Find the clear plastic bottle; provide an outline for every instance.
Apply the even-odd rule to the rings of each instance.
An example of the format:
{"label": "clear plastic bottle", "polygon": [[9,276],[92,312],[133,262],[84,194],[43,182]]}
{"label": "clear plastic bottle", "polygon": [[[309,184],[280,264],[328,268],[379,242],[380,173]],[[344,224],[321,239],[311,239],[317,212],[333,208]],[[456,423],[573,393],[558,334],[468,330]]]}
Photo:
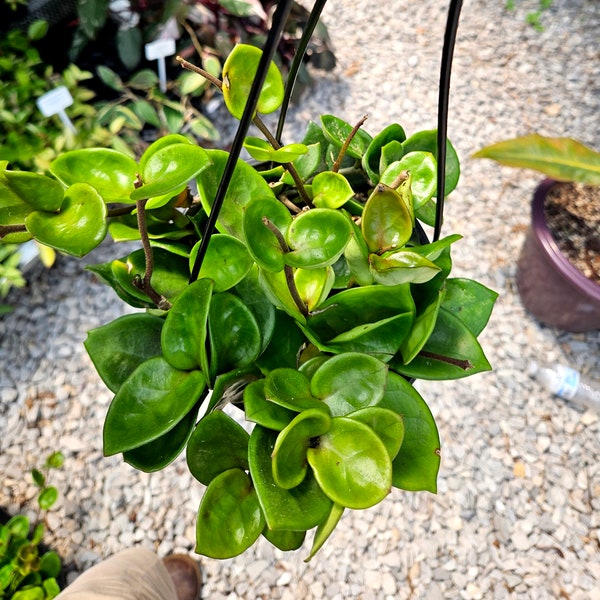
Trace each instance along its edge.
{"label": "clear plastic bottle", "polygon": [[583,376],[576,370],[568,366],[559,364],[550,366],[543,366],[532,360],[529,366],[529,374],[534,377],[548,389],[552,393],[577,405],[600,412],[600,381],[594,380]]}

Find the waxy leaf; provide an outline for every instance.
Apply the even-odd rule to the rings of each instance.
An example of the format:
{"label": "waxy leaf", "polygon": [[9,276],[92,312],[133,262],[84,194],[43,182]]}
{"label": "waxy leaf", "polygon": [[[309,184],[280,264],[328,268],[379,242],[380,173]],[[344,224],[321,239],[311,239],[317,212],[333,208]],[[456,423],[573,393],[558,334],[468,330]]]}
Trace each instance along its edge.
{"label": "waxy leaf", "polygon": [[135,201],[160,196],[171,193],[179,193],[182,187],[204,170],[210,166],[210,160],[205,150],[198,146],[192,144],[174,143],[162,147],[151,154],[144,164],[141,175],[142,185],[134,190],[130,195],[131,200]]}
{"label": "waxy leaf", "polygon": [[199,508],[196,526],[196,552],[211,558],[224,559],[236,556],[244,552],[257,540],[265,526],[265,521],[251,479],[242,469],[232,469],[221,474],[210,483],[204,495]]}
{"label": "waxy leaf", "polygon": [[105,238],[107,231],[106,219],[107,213],[107,208],[102,198],[92,186],[84,183],[77,183],[67,189],[59,213],[53,213],[42,211],[34,211],[28,214],[25,219],[25,224],[29,233],[38,241],[59,251],[78,257],[84,256],[100,244]]}
{"label": "waxy leaf", "polygon": [[327,516],[331,510],[332,502],[323,492],[310,472],[299,486],[289,490],[285,490],[279,487],[273,479],[271,454],[274,448],[277,432],[271,431],[257,425],[254,429],[250,437],[248,452],[250,472],[268,527],[273,530],[283,530],[306,531],[319,525]]}
{"label": "waxy leaf", "polygon": [[278,486],[284,489],[291,489],[298,486],[304,479],[308,470],[307,451],[311,444],[313,439],[327,432],[332,424],[330,415],[320,409],[309,409],[301,412],[281,431],[277,438],[272,454],[273,477]]}
{"label": "waxy leaf", "polygon": [[351,220],[353,235],[344,251],[344,257],[352,276],[360,286],[367,286],[373,284],[373,276],[370,269],[369,260],[369,250],[359,227]]}
{"label": "waxy leaf", "polygon": [[244,470],[248,470],[248,445],[249,435],[238,423],[219,409],[204,416],[196,426],[189,440],[186,451],[186,460],[191,473],[200,482],[207,485],[220,474],[230,469],[237,468]]}
{"label": "waxy leaf", "polygon": [[154,154],[168,146],[175,144],[183,144],[192,145],[192,142],[184,136],[179,134],[168,134],[170,135],[161,136],[156,140],[145,150],[140,159],[139,164],[140,170],[144,170],[148,161]]}
{"label": "waxy leaf", "polygon": [[213,281],[206,279],[200,279],[187,286],[175,300],[167,315],[162,332],[161,341],[163,354],[166,361],[176,369],[185,370],[201,369],[206,371],[208,363],[206,347],[207,323],[209,307],[213,289]]}
{"label": "waxy leaf", "polygon": [[305,560],[304,562],[309,562],[322,547],[333,532],[343,514],[345,508],[341,505],[333,503],[330,513],[324,521],[317,527],[309,556]]}
{"label": "waxy leaf", "polygon": [[408,365],[395,358],[391,361],[390,366],[395,370],[409,377],[436,380],[461,378],[492,369],[476,338],[462,321],[450,312],[440,308],[435,328],[422,350]]}
{"label": "waxy leaf", "polygon": [[382,255],[371,254],[369,258],[372,273],[375,281],[383,285],[397,285],[405,283],[423,283],[429,281],[438,274],[442,269],[426,258],[409,249],[402,250],[387,252]]}
{"label": "waxy leaf", "polygon": [[[237,44],[233,50],[228,56],[223,66],[223,86],[222,90],[225,103],[230,113],[237,119],[241,119],[262,54],[261,49],[245,44]],[[271,61],[257,104],[257,111],[266,114],[270,113],[278,109],[284,98],[284,86],[281,74],[275,63]]]}
{"label": "waxy leaf", "polygon": [[332,418],[330,430],[325,434],[320,436],[316,447],[308,449],[307,454],[308,461],[322,490],[335,503],[348,508],[359,509],[369,508],[384,499],[391,490],[392,482],[392,463],[384,444],[372,429],[363,423],[344,417]]}
{"label": "waxy leaf", "polygon": [[443,304],[444,309],[449,311],[465,323],[474,336],[478,336],[485,327],[490,317],[498,293],[473,280],[458,278],[446,279],[446,291]]}
{"label": "waxy leaf", "polygon": [[351,186],[345,177],[339,173],[328,171],[319,173],[315,176],[312,182],[313,203],[315,207],[324,208],[337,209],[344,205],[348,201],[353,198],[354,192]]}
{"label": "waxy leaf", "polygon": [[104,454],[108,456],[136,448],[160,437],[175,427],[189,412],[203,393],[206,383],[204,375],[199,371],[186,372],[174,369],[161,357],[149,359],[140,365],[122,385],[110,405],[104,422]]}
{"label": "waxy leaf", "polygon": [[296,412],[279,405],[266,399],[264,391],[264,379],[250,383],[245,389],[243,395],[245,416],[247,420],[254,422],[268,429],[280,431],[286,427],[292,420],[296,416]]}
{"label": "waxy leaf", "polygon": [[[3,225],[23,225],[27,216],[32,212],[32,208],[28,205],[23,203],[14,204],[0,207],[0,223]],[[27,231],[5,235],[5,236],[1,238],[1,243],[13,243],[17,244],[25,242],[32,239],[32,235]],[[0,196],[0,202],[2,202],[2,198]]]}
{"label": "waxy leaf", "polygon": [[284,255],[284,261],[290,266],[305,268],[317,268],[332,265],[342,254],[351,236],[351,228],[347,218],[341,213],[330,209],[316,208],[297,215],[287,230],[286,239],[291,251]]}
{"label": "waxy leaf", "polygon": [[170,464],[176,459],[186,446],[194,427],[198,412],[198,406],[195,406],[174,428],[158,438],[146,444],[123,453],[123,457],[126,462],[135,468],[147,473],[155,472],[164,468]]}
{"label": "waxy leaf", "polygon": [[382,148],[392,141],[401,143],[407,139],[403,128],[397,124],[391,124],[385,128],[373,138],[362,158],[362,165],[373,185],[379,183],[379,170]]}
{"label": "waxy leaf", "polygon": [[[275,227],[283,237],[292,221],[289,210],[280,202],[271,197],[254,199],[245,207],[243,217],[243,228],[244,236],[249,252],[260,267],[271,272],[278,272],[284,269],[284,252],[280,242],[270,227]],[[264,221],[265,217],[270,223],[268,227]]]}
{"label": "waxy leaf", "polygon": [[[20,201],[25,203],[30,207],[36,210],[51,212],[57,211],[61,208],[65,191],[63,186],[55,180],[40,174],[21,171],[15,171],[5,170],[3,173],[4,177],[0,176],[0,198],[3,198],[5,193],[17,196]],[[5,191],[5,187],[10,188]]]}
{"label": "waxy leaf", "polygon": [[284,271],[272,272],[260,268],[259,273],[259,281],[268,300],[276,307],[284,311],[296,321],[300,323],[305,322],[305,317],[292,296],[290,290]]}
{"label": "waxy leaf", "polygon": [[474,158],[488,158],[507,166],[533,169],[542,173],[547,176],[559,181],[575,181],[592,185],[600,185],[600,153],[571,138],[557,138],[545,137],[538,134],[530,134],[525,136],[499,142],[483,148],[474,154]]}
{"label": "waxy leaf", "polygon": [[399,160],[389,165],[381,176],[381,182],[390,186],[403,171],[409,171],[411,178],[411,189],[414,208],[417,209],[427,203],[435,194],[437,187],[437,162],[431,152],[415,151],[405,155]]}
{"label": "waxy leaf", "polygon": [[390,371],[385,393],[378,407],[386,408],[402,416],[404,427],[404,438],[399,452],[393,461],[393,486],[410,491],[418,491],[425,490],[436,494],[437,488],[437,475],[440,464],[440,441],[435,421],[427,405],[418,392],[405,378]]}
{"label": "waxy leaf", "polygon": [[[339,149],[342,147],[352,132],[353,126],[334,116],[330,115],[321,115],[321,121],[325,137],[335,146]],[[348,156],[360,160],[366,151],[372,141],[372,137],[363,129],[359,129],[350,143],[346,152]]]}
{"label": "waxy leaf", "polygon": [[402,247],[411,239],[413,227],[410,213],[398,192],[380,183],[369,198],[364,208],[361,225],[362,234],[371,252],[387,251]]}
{"label": "waxy leaf", "polygon": [[[211,237],[198,277],[213,280],[215,293],[226,291],[236,285],[247,275],[253,264],[253,260],[243,242],[226,234],[216,234]],[[201,242],[197,242],[190,254],[190,271],[191,271],[200,247]]]}
{"label": "waxy leaf", "polygon": [[369,426],[378,436],[384,444],[391,460],[395,458],[401,448],[404,437],[404,425],[402,417],[397,412],[377,406],[373,406],[358,410],[348,415],[349,418],[359,421]]}
{"label": "waxy leaf", "polygon": [[62,154],[51,163],[50,172],[66,185],[70,186],[77,183],[86,183],[94,187],[106,203],[114,202],[131,203],[130,195],[133,191],[138,169],[137,163],[131,158],[115,150],[103,148],[89,148],[70,151]]}
{"label": "waxy leaf", "polygon": [[335,279],[335,273],[331,267],[319,269],[296,269],[294,273],[294,281],[299,294],[310,312],[319,306],[327,297],[333,286]]}
{"label": "waxy leaf", "polygon": [[107,324],[89,331],[84,342],[85,347],[99,375],[110,390],[115,394],[124,382],[138,366],[150,358],[161,356],[161,350],[160,337],[164,319],[143,313],[122,316]]}
{"label": "waxy leaf", "polygon": [[252,313],[238,297],[228,292],[213,295],[210,306],[208,319],[211,353],[210,357],[211,371],[211,379],[220,374],[252,364],[258,356],[262,345],[259,327]]}
{"label": "waxy leaf", "polygon": [[356,410],[377,404],[383,395],[387,379],[387,366],[379,360],[371,356],[358,353],[348,352],[333,357],[316,370],[310,382],[310,388],[312,395],[322,400],[330,409],[333,416],[344,416]]}
{"label": "waxy leaf", "polygon": [[312,395],[310,382],[307,377],[295,369],[289,368],[279,368],[270,372],[266,378],[264,387],[264,391],[266,399],[288,409],[298,412],[309,409],[317,409],[325,412],[329,412],[328,408],[319,400]]}
{"label": "waxy leaf", "polygon": [[299,549],[302,545],[306,536],[306,532],[302,531],[280,530],[272,530],[267,527],[266,526],[262,533],[264,537],[276,547],[283,551],[291,551]]}
{"label": "waxy leaf", "polygon": [[252,158],[258,161],[263,162],[290,163],[307,152],[307,147],[302,144],[291,144],[283,146],[277,149],[273,148],[267,141],[260,138],[248,136],[244,142],[244,146]]}

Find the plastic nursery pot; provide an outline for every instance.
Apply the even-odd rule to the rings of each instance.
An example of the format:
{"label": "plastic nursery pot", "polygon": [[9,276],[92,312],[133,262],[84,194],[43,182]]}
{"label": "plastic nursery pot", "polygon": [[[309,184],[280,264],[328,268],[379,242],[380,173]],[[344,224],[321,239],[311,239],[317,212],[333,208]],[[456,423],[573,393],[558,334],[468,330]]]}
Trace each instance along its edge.
{"label": "plastic nursery pot", "polygon": [[600,286],[586,277],[562,254],[547,225],[544,213],[544,206],[548,193],[558,182],[548,179],[540,183],[533,196],[531,212],[532,221],[519,258],[517,272],[517,286],[523,304],[528,311],[540,321],[548,325],[570,332],[581,332],[600,329]]}

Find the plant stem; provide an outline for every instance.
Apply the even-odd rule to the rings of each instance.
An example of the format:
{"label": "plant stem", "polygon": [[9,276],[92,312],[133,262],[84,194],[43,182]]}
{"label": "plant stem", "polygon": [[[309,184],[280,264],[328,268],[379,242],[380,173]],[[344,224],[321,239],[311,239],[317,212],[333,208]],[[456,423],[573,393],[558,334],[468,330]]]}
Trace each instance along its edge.
{"label": "plant stem", "polygon": [[469,361],[446,356],[435,353],[425,351],[421,351],[419,355],[426,358],[429,358],[450,364],[459,368],[465,371],[467,371],[473,367],[472,363]]}
{"label": "plant stem", "polygon": [[205,70],[191,63],[180,56],[176,56],[176,60],[181,64],[182,68],[186,69],[201,75],[214,85],[220,90],[222,91],[223,85],[222,81],[211,74]]}
{"label": "plant stem", "polygon": [[151,284],[151,279],[154,267],[154,261],[152,249],[149,239],[147,230],[145,206],[148,200],[146,199],[136,201],[138,227],[143,247],[145,259],[145,272],[143,278],[138,276],[134,278],[133,283],[136,287],[144,292],[157,306],[160,310],[169,310],[172,305],[167,299],[156,291]]}
{"label": "plant stem", "polygon": [[[293,268],[287,264],[283,267],[287,285],[293,300],[303,316],[308,316],[308,308],[301,297],[295,284],[293,272]],[[274,234],[284,254],[290,252],[290,249],[280,230],[276,227],[274,223],[265,216],[263,216],[262,221],[265,226]]]}
{"label": "plant stem", "polygon": [[369,114],[365,114],[358,122],[353,128],[345,141],[333,166],[332,171],[337,173],[339,170],[343,159],[352,140],[356,135],[358,131],[362,126],[367,119]]}
{"label": "plant stem", "polygon": [[25,224],[16,224],[14,225],[0,225],[0,238],[1,238],[13,233],[22,233],[27,231]]}

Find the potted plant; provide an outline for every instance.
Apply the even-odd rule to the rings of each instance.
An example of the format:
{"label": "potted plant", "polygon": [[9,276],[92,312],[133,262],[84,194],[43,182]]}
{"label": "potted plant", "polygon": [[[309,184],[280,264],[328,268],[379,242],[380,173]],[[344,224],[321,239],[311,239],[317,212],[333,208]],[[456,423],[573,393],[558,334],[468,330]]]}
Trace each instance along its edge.
{"label": "potted plant", "polygon": [[540,321],[563,330],[581,332],[600,328],[600,154],[571,138],[550,138],[533,134],[500,142],[484,148],[473,156],[480,158],[488,158],[509,166],[534,169],[549,177],[538,185],[531,204],[531,226],[525,240],[518,263],[517,276],[518,289],[524,305]]}
{"label": "potted plant", "polygon": [[[227,108],[241,122],[230,152],[201,148],[177,133],[160,138],[137,161],[110,148],[69,151],[53,161],[48,175],[14,172],[5,165],[0,175],[0,235],[6,243],[30,236],[62,252],[82,257],[103,241],[108,231],[115,241],[138,240],[142,248],[113,261],[89,268],[127,303],[144,311],[124,316],[90,332],[85,345],[101,378],[115,395],[106,417],[103,434],[105,455],[121,454],[130,465],[148,472],[164,468],[184,450],[191,474],[207,487],[198,511],[196,552],[222,559],[242,553],[262,535],[284,551],[301,547],[307,531],[315,529],[310,558],[321,548],[346,509],[363,509],[381,502],[394,487],[435,492],[441,445],[432,413],[411,382],[413,378],[458,379],[491,368],[477,339],[487,322],[497,294],[472,280],[451,278],[451,247],[461,236],[440,237],[442,200],[457,184],[459,169],[456,153],[445,137],[445,128],[408,135],[397,123],[372,136],[361,126],[328,114],[309,124],[301,143],[281,144],[281,131],[294,80],[293,67],[286,85],[271,58],[290,3],[279,3],[264,50],[238,44],[225,61],[221,81],[181,59],[182,66],[201,73],[222,91]],[[278,129],[272,133],[259,116],[280,109]],[[243,144],[256,163],[238,159]],[[246,136],[251,121],[262,135]],[[434,226],[433,241],[428,240],[423,226]],[[302,44],[295,61],[297,68],[303,56]],[[312,15],[313,27],[324,1]]]}

